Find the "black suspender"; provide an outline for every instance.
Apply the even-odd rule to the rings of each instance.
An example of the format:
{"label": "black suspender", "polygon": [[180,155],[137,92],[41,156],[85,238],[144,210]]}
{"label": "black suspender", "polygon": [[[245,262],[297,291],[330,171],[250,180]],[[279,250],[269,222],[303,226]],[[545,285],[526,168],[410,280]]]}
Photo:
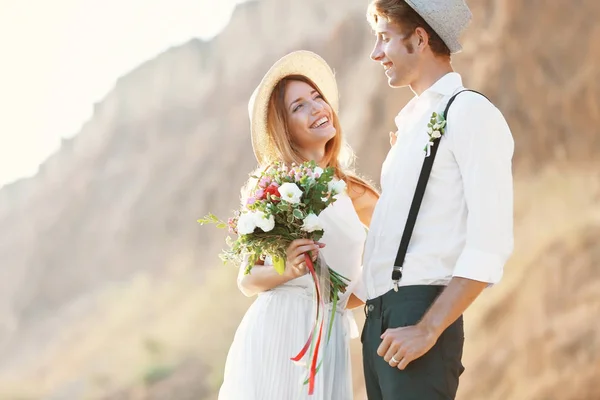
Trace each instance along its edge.
{"label": "black suspender", "polygon": [[[392,275],[392,279],[394,283],[394,290],[398,291],[398,284],[402,276],[402,271],[403,265],[417,217],[424,195],[428,180],[432,169],[433,163],[439,147],[440,138],[434,139],[429,156],[425,157],[416,188],[412,203],[409,212],[398,251],[394,264]],[[459,94],[468,91],[477,93],[487,98],[485,95],[473,90],[465,89],[453,95],[449,100],[443,114],[444,120],[447,121],[446,126],[448,125],[447,116],[449,108]]]}

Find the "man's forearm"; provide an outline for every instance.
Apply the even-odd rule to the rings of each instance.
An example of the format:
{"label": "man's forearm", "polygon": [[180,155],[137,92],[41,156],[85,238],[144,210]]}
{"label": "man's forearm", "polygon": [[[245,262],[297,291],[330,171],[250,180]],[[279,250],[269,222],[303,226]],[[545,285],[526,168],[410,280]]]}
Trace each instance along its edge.
{"label": "man's forearm", "polygon": [[458,277],[454,277],[433,304],[422,319],[418,324],[436,337],[439,337],[447,327],[457,320],[487,286],[489,283]]}

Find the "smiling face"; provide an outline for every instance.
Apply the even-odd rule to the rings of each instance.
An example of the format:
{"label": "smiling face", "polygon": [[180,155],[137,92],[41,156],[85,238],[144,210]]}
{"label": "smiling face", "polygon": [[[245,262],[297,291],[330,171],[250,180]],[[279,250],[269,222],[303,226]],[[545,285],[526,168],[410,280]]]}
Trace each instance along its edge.
{"label": "smiling face", "polygon": [[[315,160],[323,166],[338,165],[340,155],[344,144],[342,132],[337,115],[314,83],[308,78],[302,75],[291,75],[278,82],[271,95],[269,102],[267,119],[268,149],[269,158],[265,163],[280,161],[290,164],[294,163],[299,164],[309,160]],[[346,152],[342,156],[346,162]]]}
{"label": "smiling face", "polygon": [[382,66],[388,79],[388,84],[392,87],[400,87],[409,86],[418,79],[419,63],[419,56],[415,51],[413,43],[411,41],[412,33],[406,34],[396,25],[383,18],[379,18],[375,25],[376,42],[373,50],[371,54],[371,59],[380,63]]}
{"label": "smiling face", "polygon": [[324,147],[326,143],[336,135],[336,129],[333,122],[333,112],[330,106],[316,89],[306,82],[295,80],[288,80],[285,86],[284,102],[288,131],[292,140],[297,147],[310,151]]}

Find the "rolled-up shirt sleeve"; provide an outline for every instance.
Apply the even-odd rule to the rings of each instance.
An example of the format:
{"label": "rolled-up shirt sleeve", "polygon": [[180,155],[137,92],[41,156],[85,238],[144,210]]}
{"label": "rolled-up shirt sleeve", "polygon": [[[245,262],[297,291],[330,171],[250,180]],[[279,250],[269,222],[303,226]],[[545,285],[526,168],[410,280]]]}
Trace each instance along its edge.
{"label": "rolled-up shirt sleeve", "polygon": [[456,263],[453,276],[494,284],[501,280],[505,263],[512,253],[514,244],[513,229],[513,193],[512,160],[514,149],[514,141],[507,123],[500,111],[491,103],[483,97],[474,93],[462,93],[451,106],[448,116],[448,135],[450,144],[461,174],[467,209],[467,223],[466,244]]}
{"label": "rolled-up shirt sleeve", "polygon": [[354,284],[355,285],[351,288],[351,293],[352,293],[359,299],[364,302],[368,301],[367,300],[367,291],[362,274],[361,274]]}

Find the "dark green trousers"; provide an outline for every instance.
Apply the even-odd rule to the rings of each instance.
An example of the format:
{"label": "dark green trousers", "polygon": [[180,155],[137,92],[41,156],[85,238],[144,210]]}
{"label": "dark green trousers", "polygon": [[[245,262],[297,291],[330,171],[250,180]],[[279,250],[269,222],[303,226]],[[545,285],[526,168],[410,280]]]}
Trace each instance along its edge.
{"label": "dark green trousers", "polygon": [[391,291],[377,298],[367,301],[365,307],[366,319],[361,338],[363,345],[363,364],[368,400],[455,400],[460,375],[465,370],[461,362],[464,339],[463,323],[462,316],[444,331],[432,349],[418,359],[413,361],[403,370],[391,367],[383,358],[377,354],[377,350],[382,341],[380,336],[386,329],[414,325],[420,320],[444,288],[443,286],[401,286],[398,292]]}

